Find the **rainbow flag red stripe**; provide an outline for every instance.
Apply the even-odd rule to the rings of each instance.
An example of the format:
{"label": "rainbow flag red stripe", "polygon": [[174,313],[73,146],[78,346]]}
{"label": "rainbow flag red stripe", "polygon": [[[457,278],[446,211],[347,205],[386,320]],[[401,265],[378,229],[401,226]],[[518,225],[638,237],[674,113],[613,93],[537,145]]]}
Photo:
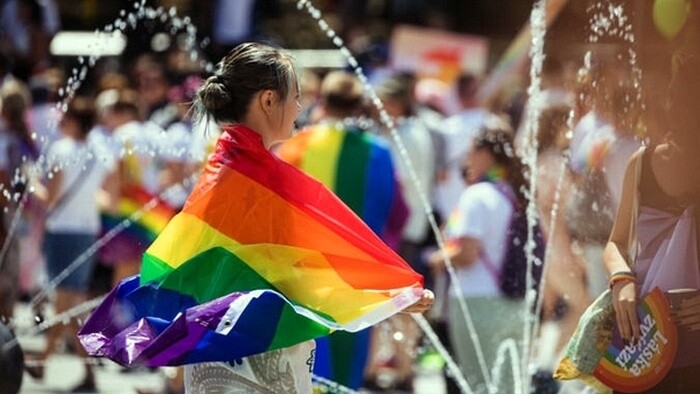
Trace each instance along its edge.
{"label": "rainbow flag red stripe", "polygon": [[[174,365],[203,361],[226,361],[270,350],[289,346],[339,330],[358,331],[398,312],[421,297],[422,278],[376,236],[357,216],[323,185],[275,157],[265,149],[259,134],[241,125],[226,129],[182,212],[175,216],[145,253],[139,283],[127,280],[111,294],[86,323],[78,336],[90,354],[109,357],[123,364]],[[201,326],[206,321],[207,330],[187,330],[193,326]],[[129,343],[129,353],[120,348]],[[246,345],[239,343],[245,337]]]}

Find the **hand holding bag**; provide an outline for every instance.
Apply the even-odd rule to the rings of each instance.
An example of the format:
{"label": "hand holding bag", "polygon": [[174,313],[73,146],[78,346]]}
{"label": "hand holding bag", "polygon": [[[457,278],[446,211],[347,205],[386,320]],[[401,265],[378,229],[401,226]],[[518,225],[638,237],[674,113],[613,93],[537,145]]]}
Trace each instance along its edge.
{"label": "hand holding bag", "polygon": [[[564,358],[558,364],[554,373],[554,378],[560,380],[579,379],[602,392],[610,390],[593,376],[593,372],[601,359],[604,352],[612,341],[613,331],[615,324],[615,314],[612,301],[611,289],[607,289],[588,307],[581,317],[575,331],[567,345]],[[628,234],[627,247],[623,254],[630,268],[633,269],[637,252],[636,224],[637,220],[639,203],[639,183],[641,172],[641,166],[644,147],[642,147],[635,160],[635,192],[632,198],[632,210],[631,221]]]}

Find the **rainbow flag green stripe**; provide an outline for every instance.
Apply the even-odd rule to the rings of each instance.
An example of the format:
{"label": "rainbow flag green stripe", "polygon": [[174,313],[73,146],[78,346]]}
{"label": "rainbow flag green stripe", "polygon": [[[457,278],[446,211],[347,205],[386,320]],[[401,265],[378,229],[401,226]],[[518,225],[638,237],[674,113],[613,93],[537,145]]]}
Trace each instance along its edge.
{"label": "rainbow flag green stripe", "polygon": [[282,145],[277,153],[281,158],[318,180],[330,189],[368,225],[376,234],[382,234],[394,202],[394,194],[398,192],[394,178],[394,169],[388,145],[373,134],[354,129],[344,130],[341,125],[327,124],[320,124],[304,130]]}
{"label": "rainbow flag green stripe", "polygon": [[[332,322],[347,324],[358,319],[371,309],[389,301],[395,291],[380,291],[386,285],[378,283],[379,277],[358,278],[364,269],[372,269],[372,262],[319,252],[302,248],[269,243],[263,244],[244,245],[234,241],[187,212],[182,212],[176,216],[147,251],[144,257],[141,274],[142,283],[158,282],[161,287],[177,291],[192,297],[200,304],[234,291],[248,291],[256,289],[268,289],[277,291],[287,296],[290,300],[315,312]],[[360,282],[370,284],[377,290],[361,291],[355,286]],[[399,268],[387,267],[387,274],[401,278],[402,272]],[[196,276],[201,271],[215,272],[216,276]],[[339,271],[347,271],[343,279]],[[341,304],[337,303],[341,299],[346,300]],[[299,287],[299,282],[306,284]]]}

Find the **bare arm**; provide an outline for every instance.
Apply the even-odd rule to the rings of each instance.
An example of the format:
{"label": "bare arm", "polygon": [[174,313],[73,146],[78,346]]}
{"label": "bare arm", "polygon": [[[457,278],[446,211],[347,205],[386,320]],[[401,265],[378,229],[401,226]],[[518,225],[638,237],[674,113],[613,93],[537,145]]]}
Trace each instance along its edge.
{"label": "bare arm", "polygon": [[[585,273],[585,263],[579,255],[575,253],[572,246],[573,242],[569,233],[564,213],[562,212],[561,207],[566,207],[570,189],[575,186],[570,173],[565,170],[563,174],[559,174],[557,162],[549,162],[543,164],[558,170],[554,173],[539,180],[543,183],[537,186],[543,192],[537,193],[537,201],[541,225],[544,232],[549,238],[546,266],[547,285],[545,289],[545,311],[552,314],[557,297],[565,297],[572,313],[579,317],[591,301],[584,281]],[[560,176],[562,176],[562,182],[559,201],[555,200],[556,187]],[[556,202],[560,208],[552,224],[552,211]]]}
{"label": "bare arm", "polygon": [[434,295],[432,291],[427,289],[423,289],[423,293],[420,299],[415,303],[408,307],[401,312],[406,313],[422,313],[428,310],[432,305],[434,301]]}
{"label": "bare arm", "polygon": [[[472,265],[479,257],[481,249],[481,242],[477,239],[469,237],[460,237],[455,246],[446,248],[446,252],[455,268],[463,268]],[[429,264],[435,269],[442,269],[444,266],[444,259],[442,251],[438,250],[429,255]]]}
{"label": "bare arm", "polygon": [[118,170],[116,170],[109,173],[104,180],[102,184],[102,189],[98,198],[98,205],[109,212],[113,213],[117,212],[121,186],[120,181],[120,174]]}
{"label": "bare arm", "polygon": [[59,197],[60,189],[62,183],[63,177],[62,171],[57,171],[48,180],[46,186],[46,205],[50,211],[56,203]]}
{"label": "bare arm", "polygon": [[[617,272],[627,272],[631,271],[628,261],[629,235],[631,230],[630,226],[633,215],[638,214],[633,209],[633,200],[638,192],[635,175],[637,160],[641,160],[641,152],[636,152],[629,161],[623,178],[622,197],[617,211],[610,238],[604,250],[603,259],[604,266],[610,276]],[[637,300],[636,283],[632,281],[622,281],[612,285],[612,298],[618,327],[623,341],[635,340],[640,337],[639,326],[636,310]]]}

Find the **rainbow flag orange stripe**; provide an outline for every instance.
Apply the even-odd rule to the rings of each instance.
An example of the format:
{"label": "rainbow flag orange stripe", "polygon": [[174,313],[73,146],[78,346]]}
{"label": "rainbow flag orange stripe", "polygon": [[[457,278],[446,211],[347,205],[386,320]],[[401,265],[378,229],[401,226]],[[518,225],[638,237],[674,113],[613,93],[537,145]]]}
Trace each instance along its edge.
{"label": "rainbow flag orange stripe", "polygon": [[[388,247],[346,206],[323,185],[275,157],[265,149],[258,134],[242,126],[227,128],[182,211],[173,218],[144,255],[140,279],[126,281],[114,291],[88,321],[79,336],[90,354],[109,357],[123,364],[174,365],[203,361],[226,361],[278,348],[289,346],[339,330],[358,331],[394,314],[417,300],[422,292],[422,278]],[[233,314],[237,316],[233,324],[222,329],[221,322]],[[208,317],[210,330],[201,331],[202,313]],[[125,320],[123,310],[132,311]],[[125,345],[131,346],[129,353],[122,350]],[[246,345],[239,343],[244,336]],[[196,322],[189,319],[198,316]]]}

